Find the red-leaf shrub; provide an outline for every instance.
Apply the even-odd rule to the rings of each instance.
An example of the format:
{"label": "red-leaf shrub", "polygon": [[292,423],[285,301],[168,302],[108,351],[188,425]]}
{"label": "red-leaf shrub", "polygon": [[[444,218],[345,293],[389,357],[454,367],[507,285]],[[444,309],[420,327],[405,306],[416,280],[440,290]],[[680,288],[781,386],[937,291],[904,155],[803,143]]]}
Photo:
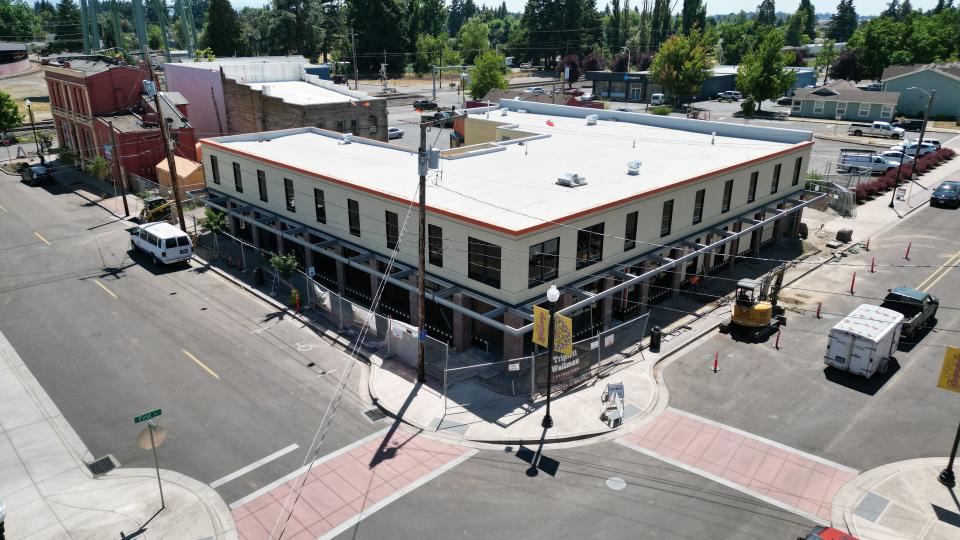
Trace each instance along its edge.
{"label": "red-leaf shrub", "polygon": [[942,148],[936,152],[936,153],[943,157],[944,160],[952,159],[956,155],[955,151],[949,148]]}
{"label": "red-leaf shrub", "polygon": [[868,195],[867,196],[866,185],[862,183],[855,186],[854,190],[853,190],[856,196],[858,202],[861,202],[867,199]]}
{"label": "red-leaf shrub", "polygon": [[873,197],[877,192],[877,187],[875,181],[872,180],[861,184],[864,188],[864,191],[867,197]]}
{"label": "red-leaf shrub", "polygon": [[915,169],[918,174],[924,174],[928,169],[928,162],[925,162],[923,158],[922,158],[915,163]]}

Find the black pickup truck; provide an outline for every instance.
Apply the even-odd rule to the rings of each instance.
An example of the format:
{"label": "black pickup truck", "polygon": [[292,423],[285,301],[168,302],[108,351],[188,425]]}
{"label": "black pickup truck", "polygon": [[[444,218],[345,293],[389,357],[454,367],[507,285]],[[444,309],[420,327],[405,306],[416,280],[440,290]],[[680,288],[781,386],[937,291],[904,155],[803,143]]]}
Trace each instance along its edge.
{"label": "black pickup truck", "polygon": [[897,287],[889,291],[880,306],[903,314],[904,318],[901,334],[905,337],[912,338],[920,328],[935,318],[939,303],[938,298],[925,292],[904,287]]}

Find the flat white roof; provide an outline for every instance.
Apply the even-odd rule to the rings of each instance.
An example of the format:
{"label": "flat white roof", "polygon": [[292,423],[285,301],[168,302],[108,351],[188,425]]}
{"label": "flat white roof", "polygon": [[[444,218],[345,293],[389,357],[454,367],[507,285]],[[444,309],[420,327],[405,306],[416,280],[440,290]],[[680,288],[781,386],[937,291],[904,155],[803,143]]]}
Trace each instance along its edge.
{"label": "flat white roof", "polygon": [[300,105],[306,105],[336,103],[342,103],[359,100],[351,96],[316,85],[301,81],[287,81],[265,82],[245,83],[236,81],[255,90],[261,90],[267,95],[280,98],[289,103]]}
{"label": "flat white roof", "polygon": [[[522,143],[488,145],[463,157],[441,159],[439,170],[430,172],[438,182],[428,190],[428,209],[517,235],[545,226],[545,222],[570,219],[674,186],[682,182],[712,176],[732,168],[810,144],[803,133],[790,132],[793,143],[716,135],[626,122],[603,120],[588,127],[584,117],[594,111],[570,107],[559,107],[564,110],[577,109],[578,118],[515,112],[502,116],[499,111],[489,112],[489,120],[518,125],[517,129],[542,135]],[[355,137],[352,144],[342,144],[339,134],[308,127],[291,130],[205,139],[201,143],[260,158],[404,202],[414,199],[418,181],[417,154],[408,149]],[[588,185],[572,188],[555,184],[566,172],[585,176]],[[627,163],[636,160],[642,161],[638,176],[628,175]],[[617,113],[622,118],[646,116],[633,113]],[[765,129],[735,126],[739,131]]]}

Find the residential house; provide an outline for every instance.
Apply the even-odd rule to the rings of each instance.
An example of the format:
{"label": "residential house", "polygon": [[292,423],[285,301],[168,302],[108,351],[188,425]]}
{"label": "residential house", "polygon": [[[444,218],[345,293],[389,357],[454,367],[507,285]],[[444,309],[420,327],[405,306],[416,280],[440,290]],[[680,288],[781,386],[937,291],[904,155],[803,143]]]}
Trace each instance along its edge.
{"label": "residential house", "polygon": [[848,81],[835,81],[825,86],[811,89],[805,88],[797,89],[794,94],[790,116],[795,117],[859,122],[888,121],[892,120],[895,108],[900,96],[900,92],[867,91],[859,89]]}
{"label": "residential house", "polygon": [[957,119],[960,114],[960,62],[890,66],[883,71],[881,78],[885,90],[900,92],[900,98],[897,109],[898,114],[915,118],[923,117],[931,93],[935,90],[936,94],[930,113],[931,118],[942,118]]}

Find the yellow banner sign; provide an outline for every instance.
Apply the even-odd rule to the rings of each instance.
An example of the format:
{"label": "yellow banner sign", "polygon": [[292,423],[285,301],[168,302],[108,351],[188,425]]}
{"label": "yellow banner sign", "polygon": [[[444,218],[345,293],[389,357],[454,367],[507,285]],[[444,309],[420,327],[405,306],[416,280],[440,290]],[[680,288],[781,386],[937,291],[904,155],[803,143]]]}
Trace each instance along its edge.
{"label": "yellow banner sign", "polygon": [[960,348],[952,347],[947,346],[942,367],[937,387],[947,390],[960,393]]}
{"label": "yellow banner sign", "polygon": [[[573,328],[572,319],[563,315],[554,315],[554,347],[556,352],[567,355],[571,355],[573,351],[572,345],[573,341]],[[532,334],[532,342],[545,348],[549,347],[548,335],[549,321],[550,316],[548,310],[534,305],[533,311],[534,319],[534,326]]]}
{"label": "yellow banner sign", "polygon": [[545,348],[548,348],[548,338],[549,310],[537,306],[533,306],[534,323],[534,327],[532,335],[532,339],[533,343]]}

